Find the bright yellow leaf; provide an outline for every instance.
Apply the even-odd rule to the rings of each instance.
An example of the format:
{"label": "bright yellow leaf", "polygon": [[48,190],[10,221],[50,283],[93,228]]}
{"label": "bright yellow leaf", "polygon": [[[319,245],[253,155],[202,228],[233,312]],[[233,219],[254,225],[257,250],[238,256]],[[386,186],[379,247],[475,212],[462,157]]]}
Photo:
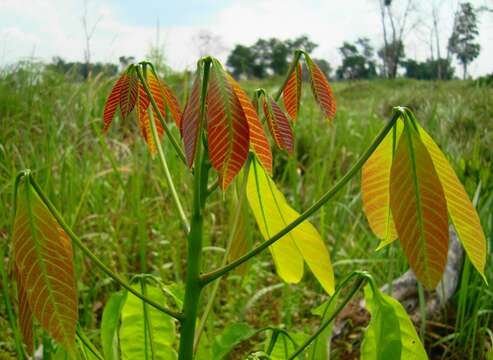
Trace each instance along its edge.
{"label": "bright yellow leaf", "polygon": [[[326,292],[332,295],[334,291],[334,275],[328,251],[319,233],[311,223],[306,220],[269,247],[274,259],[279,276],[285,281],[291,283],[299,282],[303,274],[303,258]],[[290,207],[282,193],[276,188],[275,184],[255,158],[249,173],[247,188],[247,198],[263,237],[267,240],[280,231],[290,223],[299,217],[299,213]]]}

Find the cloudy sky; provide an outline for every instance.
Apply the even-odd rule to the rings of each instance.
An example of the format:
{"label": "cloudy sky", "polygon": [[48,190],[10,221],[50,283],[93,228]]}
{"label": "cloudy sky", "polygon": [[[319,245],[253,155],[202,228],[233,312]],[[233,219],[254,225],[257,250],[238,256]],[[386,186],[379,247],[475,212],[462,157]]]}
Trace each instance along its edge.
{"label": "cloudy sky", "polygon": [[[382,39],[378,0],[164,0],[150,0],[144,1],[120,0],[0,0],[0,66],[30,57],[48,61],[55,55],[71,61],[83,59],[85,41],[82,19],[86,7],[88,28],[94,28],[90,46],[93,61],[117,62],[120,55],[134,56],[139,60],[144,58],[150,47],[158,41],[165,51],[168,64],[175,69],[193,68],[199,53],[196,35],[205,30],[220,37],[222,46],[211,46],[212,54],[224,60],[228,52],[236,43],[251,44],[260,37],[276,37],[284,39],[306,34],[319,45],[313,56],[327,59],[334,67],[341,63],[337,48],[345,41],[353,41],[362,36],[370,38],[375,46],[381,46]],[[417,7],[407,24],[414,27],[405,34],[406,55],[424,60],[430,52],[431,0],[415,0]],[[493,13],[484,12],[480,17],[480,41],[482,48],[481,55],[470,67],[470,72],[475,76],[493,71]],[[439,7],[440,40],[443,54],[452,27],[453,13],[457,7],[457,0],[435,0]],[[472,0],[476,6],[485,5],[493,7],[493,0]],[[396,6],[406,1],[395,0]]]}

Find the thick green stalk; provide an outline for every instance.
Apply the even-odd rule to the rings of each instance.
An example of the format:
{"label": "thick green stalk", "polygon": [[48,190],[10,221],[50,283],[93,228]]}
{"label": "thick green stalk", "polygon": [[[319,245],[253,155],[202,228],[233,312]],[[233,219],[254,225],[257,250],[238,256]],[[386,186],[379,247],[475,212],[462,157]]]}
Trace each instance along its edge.
{"label": "thick green stalk", "polygon": [[205,108],[206,104],[207,87],[211,62],[211,58],[206,58],[202,60],[203,68],[203,77],[201,93],[200,114],[199,132],[195,160],[194,182],[193,207],[191,226],[188,238],[187,271],[183,309],[183,317],[181,320],[181,329],[179,351],[179,360],[191,360],[193,357],[193,349],[198,307],[202,286],[200,277],[203,233],[203,211],[207,194],[207,182],[208,176],[207,153],[204,145],[202,141],[206,112]]}
{"label": "thick green stalk", "polygon": [[139,67],[136,67],[137,73],[140,80],[146,93],[150,99],[150,103],[158,117],[158,118],[166,133],[169,138],[171,143],[175,150],[177,154],[185,165],[186,161],[185,155],[181,147],[178,142],[173,135],[161,113],[153,96],[141,70]]}
{"label": "thick green stalk", "polygon": [[75,245],[79,247],[84,254],[88,257],[105,273],[115,281],[136,296],[158,310],[178,320],[182,319],[182,314],[162,306],[151,299],[148,298],[137,291],[121,277],[110,269],[94,254],[89,250],[65,222],[55,207],[43,192],[41,188],[30,174],[29,172],[24,173],[38,195],[62,228],[67,234]]}
{"label": "thick green stalk", "polygon": [[180,220],[185,231],[188,234],[190,227],[181,202],[180,200],[173,181],[164,153],[157,131],[153,114],[153,112],[149,108],[148,112],[151,126],[151,130],[154,142],[158,150],[159,158],[164,171],[166,180],[169,188],[171,192],[173,200],[178,211]]}
{"label": "thick green stalk", "polygon": [[353,177],[361,168],[392,128],[397,120],[403,112],[403,108],[394,108],[394,114],[391,119],[384,127],[359,159],[343,177],[316,202],[310,208],[305,211],[296,219],[268,240],[259,245],[243,256],[225,266],[202,276],[202,282],[204,285],[226,274],[258,254],[280,239],[312,215],[329,200],[341,190]]}

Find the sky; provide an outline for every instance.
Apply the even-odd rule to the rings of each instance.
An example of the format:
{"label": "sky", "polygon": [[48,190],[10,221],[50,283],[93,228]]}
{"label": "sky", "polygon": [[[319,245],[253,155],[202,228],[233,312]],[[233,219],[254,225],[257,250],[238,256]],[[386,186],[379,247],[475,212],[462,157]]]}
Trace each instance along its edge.
{"label": "sky", "polygon": [[[168,65],[177,70],[193,69],[200,54],[197,37],[199,33],[206,31],[218,37],[221,41],[210,47],[210,54],[224,61],[235,44],[251,45],[259,38],[276,37],[282,39],[294,38],[305,33],[319,45],[312,56],[328,60],[335,69],[341,62],[338,49],[344,41],[354,41],[360,37],[369,37],[375,47],[381,46],[383,42],[378,0],[166,0],[150,0],[144,1],[117,0],[0,0],[0,67],[28,58],[49,61],[56,55],[68,61],[82,61],[86,45],[82,20],[85,12],[89,31],[94,30],[90,42],[91,60],[117,63],[120,56],[133,56],[138,60],[144,59],[151,46],[158,44],[163,49]],[[453,14],[457,7],[457,0],[414,0],[417,8],[407,22],[409,30],[405,32],[406,56],[423,60],[430,56],[431,2],[435,2],[438,6],[441,52],[445,54],[447,41],[452,29]],[[493,72],[493,13],[484,12],[480,16],[480,34],[481,54],[469,67],[470,73],[475,76]],[[493,8],[493,0],[472,0],[475,6],[486,5]],[[405,0],[394,0],[396,5],[404,4]],[[460,67],[456,73],[461,74]]]}

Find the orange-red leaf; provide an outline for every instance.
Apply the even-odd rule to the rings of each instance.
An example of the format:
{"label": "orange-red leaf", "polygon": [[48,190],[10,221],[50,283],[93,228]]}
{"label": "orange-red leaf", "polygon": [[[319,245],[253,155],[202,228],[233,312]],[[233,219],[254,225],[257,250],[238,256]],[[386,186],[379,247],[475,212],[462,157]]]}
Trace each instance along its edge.
{"label": "orange-red leaf", "polygon": [[412,269],[422,284],[430,290],[435,288],[441,279],[446,265],[449,239],[447,208],[443,189],[429,153],[415,130],[409,124],[405,124],[405,129],[400,138],[391,170],[390,185],[390,204],[394,221],[399,239]]}
{"label": "orange-red leaf", "polygon": [[26,302],[22,298],[22,288],[26,297],[30,310],[46,332],[58,342],[70,349],[74,347],[77,316],[77,300],[73,264],[73,256],[71,243],[66,234],[46,207],[29,185],[25,183],[19,186],[17,208],[13,230],[13,250],[16,268],[21,291],[19,303]]}
{"label": "orange-red leaf", "polygon": [[298,62],[296,67],[291,73],[282,92],[284,105],[287,112],[293,121],[296,121],[300,106],[301,95],[302,77],[302,68],[300,63]]}
{"label": "orange-red leaf", "polygon": [[180,128],[180,123],[182,116],[182,114],[180,106],[177,98],[170,88],[163,82],[162,85],[163,89],[163,93],[171,115],[177,127]]}
{"label": "orange-red leaf", "polygon": [[310,72],[311,78],[311,82],[312,90],[316,100],[324,113],[326,117],[332,120],[334,118],[336,111],[336,105],[334,96],[332,90],[326,77],[322,71],[317,64],[312,61],[307,55],[306,57],[307,65]]}
{"label": "orange-red leaf", "polygon": [[200,119],[200,103],[201,79],[200,73],[197,72],[192,88],[190,96],[184,110],[180,124],[180,129],[184,144],[186,158],[188,166],[192,167],[194,160],[197,141]]}
{"label": "orange-red leaf", "polygon": [[122,82],[120,94],[120,101],[119,103],[120,107],[120,111],[122,119],[126,119],[133,109],[136,103],[138,90],[138,86],[139,82],[137,77],[132,68],[126,74]]}
{"label": "orange-red leaf", "polygon": [[34,344],[33,321],[33,315],[30,306],[29,306],[27,294],[23,284],[20,280],[18,272],[17,265],[14,265],[14,276],[16,281],[17,287],[19,322],[22,337],[26,346],[28,354],[32,354],[34,350]]}
{"label": "orange-red leaf", "polygon": [[113,87],[107,99],[104,107],[103,116],[103,123],[104,121],[103,131],[106,132],[109,128],[113,119],[120,101],[120,95],[123,83],[127,80],[124,79],[128,76],[124,73],[117,81]]}
{"label": "orange-red leaf", "polygon": [[220,185],[222,189],[226,188],[240,170],[247,158],[249,146],[249,132],[248,123],[238,98],[234,92],[232,86],[227,80],[225,71],[217,60],[213,60],[211,68],[211,74],[207,97],[208,113],[208,122],[207,126],[209,155],[212,166],[219,172],[220,178]]}
{"label": "orange-red leaf", "polygon": [[262,165],[267,170],[268,174],[272,174],[272,154],[271,149],[263,128],[256,111],[246,93],[234,79],[228,74],[228,78],[233,87],[235,93],[239,100],[245,116],[248,122],[249,130],[249,136],[250,144]]}
{"label": "orange-red leaf", "polygon": [[166,104],[163,92],[162,84],[158,77],[154,73],[153,71],[148,70],[146,73],[147,77],[146,79],[151,93],[163,118],[166,116]]}
{"label": "orange-red leaf", "polygon": [[264,114],[266,118],[268,123],[269,129],[274,140],[278,147],[285,150],[290,154],[294,151],[294,135],[291,128],[289,121],[287,117],[277,103],[270,97],[268,102],[265,95],[263,98],[263,106]]}
{"label": "orange-red leaf", "polygon": [[148,113],[149,110],[153,111],[154,119],[156,127],[158,131],[158,135],[162,137],[163,130],[161,124],[157,120],[157,116],[153,108],[149,106],[150,100],[145,90],[143,85],[139,82],[138,88],[139,88],[137,99],[137,118],[139,127],[141,131],[143,137],[147,145],[151,154],[156,154],[156,145],[153,138],[149,114]]}

